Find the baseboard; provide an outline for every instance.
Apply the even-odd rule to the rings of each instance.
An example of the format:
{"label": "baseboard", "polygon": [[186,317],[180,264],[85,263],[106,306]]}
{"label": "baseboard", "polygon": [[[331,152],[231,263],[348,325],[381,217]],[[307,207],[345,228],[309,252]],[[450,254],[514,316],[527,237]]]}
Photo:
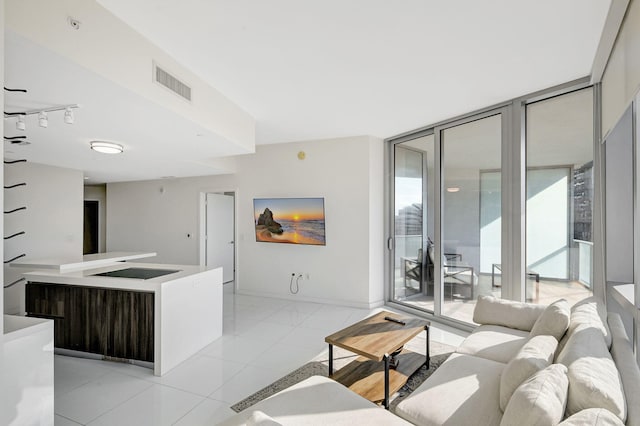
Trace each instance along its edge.
{"label": "baseboard", "polygon": [[366,302],[348,301],[337,299],[321,298],[288,294],[277,294],[266,292],[238,289],[236,287],[236,294],[259,297],[266,297],[282,299],[294,301],[325,304],[330,304],[361,309],[373,309],[384,305],[384,301],[382,300],[371,302]]}

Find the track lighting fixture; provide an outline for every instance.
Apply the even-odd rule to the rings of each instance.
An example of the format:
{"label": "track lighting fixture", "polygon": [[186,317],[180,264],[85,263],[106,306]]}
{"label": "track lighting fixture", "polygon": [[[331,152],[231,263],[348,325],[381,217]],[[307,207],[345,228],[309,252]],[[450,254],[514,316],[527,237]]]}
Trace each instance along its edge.
{"label": "track lighting fixture", "polygon": [[18,119],[16,123],[16,129],[19,130],[23,131],[26,129],[26,125],[24,119],[24,115],[20,115],[19,117],[18,115]]}
{"label": "track lighting fixture", "polygon": [[48,127],[48,112],[64,111],[64,122],[68,124],[74,124],[74,116],[73,109],[81,107],[77,104],[72,104],[68,105],[64,105],[48,108],[36,110],[13,112],[4,111],[4,118],[17,117],[16,128],[24,131],[26,127],[25,120],[26,116],[31,115],[38,115],[38,122],[39,126],[44,128]]}
{"label": "track lighting fixture", "polygon": [[65,110],[64,117],[64,122],[67,124],[73,124],[74,122],[74,114],[71,108],[69,107],[68,106]]}
{"label": "track lighting fixture", "polygon": [[48,119],[47,112],[43,111],[41,111],[38,115],[38,122],[40,127],[47,128],[48,126]]}
{"label": "track lighting fixture", "polygon": [[110,154],[118,154],[123,152],[123,148],[122,145],[110,142],[100,141],[91,141],[90,144],[91,149],[101,153]]}

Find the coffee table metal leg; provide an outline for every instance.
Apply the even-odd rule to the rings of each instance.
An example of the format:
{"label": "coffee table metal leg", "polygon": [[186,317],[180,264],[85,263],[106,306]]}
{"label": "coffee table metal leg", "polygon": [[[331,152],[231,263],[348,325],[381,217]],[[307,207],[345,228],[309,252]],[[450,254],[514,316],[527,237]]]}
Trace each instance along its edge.
{"label": "coffee table metal leg", "polygon": [[429,325],[425,326],[426,336],[426,363],[427,371],[430,367],[430,334]]}
{"label": "coffee table metal leg", "polygon": [[384,378],[385,393],[384,394],[384,408],[388,410],[389,408],[389,366],[390,356],[386,353],[383,358],[384,362],[385,373]]}
{"label": "coffee table metal leg", "polygon": [[331,344],[329,344],[329,378],[333,373],[333,345]]}

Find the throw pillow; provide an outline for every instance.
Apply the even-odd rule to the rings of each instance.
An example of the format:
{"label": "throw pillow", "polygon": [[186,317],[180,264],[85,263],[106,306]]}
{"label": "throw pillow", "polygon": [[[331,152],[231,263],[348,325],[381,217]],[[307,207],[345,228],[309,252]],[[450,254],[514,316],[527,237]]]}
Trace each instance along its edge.
{"label": "throw pillow", "polygon": [[263,412],[257,410],[252,412],[252,414],[247,418],[246,425],[249,426],[282,426],[282,425]]}
{"label": "throw pillow", "polygon": [[527,341],[516,355],[505,367],[501,376],[500,387],[500,409],[504,411],[510,399],[517,388],[527,379],[539,371],[549,366],[552,362],[558,341],[552,336],[546,335],[534,336],[534,337]]}
{"label": "throw pillow", "polygon": [[503,299],[499,299],[492,296],[479,296],[474,311],[473,321],[479,324],[496,325],[527,331],[530,331],[533,326],[545,307],[541,305],[511,301]]}
{"label": "throw pillow", "polygon": [[607,321],[607,313],[605,304],[594,296],[592,296],[576,303],[571,309],[571,319],[568,334],[572,334],[577,328],[590,327],[599,329],[602,333],[608,349],[611,347],[612,340]]}
{"label": "throw pillow", "polygon": [[517,388],[506,407],[500,426],[539,426],[556,425],[562,420],[565,409],[568,387],[567,368],[561,364],[554,364],[536,373]]}
{"label": "throw pillow", "polygon": [[535,323],[531,330],[531,336],[546,335],[550,335],[556,338],[557,341],[560,341],[569,327],[570,319],[570,310],[568,302],[564,299],[559,299],[546,307]]}
{"label": "throw pillow", "polygon": [[567,407],[567,414],[571,415],[588,408],[604,408],[610,411],[624,421],[626,420],[626,401],[620,376],[617,368],[609,352],[601,330],[593,327],[580,327],[571,334],[564,348],[558,357],[558,362],[567,366],[570,386]]}
{"label": "throw pillow", "polygon": [[624,424],[617,416],[605,409],[599,408],[593,408],[589,409],[583,410],[571,416],[559,424],[559,426],[624,426]]}

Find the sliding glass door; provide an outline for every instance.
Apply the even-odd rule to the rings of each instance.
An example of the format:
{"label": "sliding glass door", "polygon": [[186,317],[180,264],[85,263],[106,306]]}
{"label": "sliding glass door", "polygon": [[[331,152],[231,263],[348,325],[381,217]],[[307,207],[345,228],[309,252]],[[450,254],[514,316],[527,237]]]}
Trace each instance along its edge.
{"label": "sliding glass door", "polygon": [[392,300],[416,308],[463,322],[471,322],[475,301],[480,294],[501,295],[501,174],[502,112],[499,110],[445,126],[435,128],[434,133],[393,144],[393,287]]}
{"label": "sliding glass door", "polygon": [[441,170],[442,182],[441,201],[442,205],[440,259],[441,315],[458,321],[471,322],[478,294],[501,296],[501,247],[502,237],[501,210],[502,206],[501,187],[502,113],[488,113],[437,129],[440,141],[442,163]]}
{"label": "sliding glass door", "polygon": [[395,246],[393,261],[394,271],[393,299],[433,313],[434,305],[434,296],[433,263],[429,261],[428,252],[433,235],[434,225],[433,207],[434,203],[433,185],[434,177],[434,138],[432,134],[394,145],[394,212],[393,227]]}

